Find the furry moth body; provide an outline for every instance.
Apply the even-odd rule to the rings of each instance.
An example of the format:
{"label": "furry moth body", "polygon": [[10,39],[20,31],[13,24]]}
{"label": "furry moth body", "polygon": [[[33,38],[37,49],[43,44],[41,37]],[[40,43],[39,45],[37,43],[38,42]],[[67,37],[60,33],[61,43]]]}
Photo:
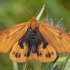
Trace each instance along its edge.
{"label": "furry moth body", "polygon": [[0,32],[0,52],[7,53],[12,48],[11,52],[10,53],[10,58],[14,61],[21,62],[25,62],[34,58],[35,59],[40,61],[41,62],[50,62],[54,60],[55,60],[56,56],[56,51],[60,53],[66,53],[70,52],[70,35],[66,32],[56,27],[46,23],[42,22],[40,22],[37,20],[36,19],[34,16],[29,22],[25,22],[14,26],[5,30],[2,32]]}

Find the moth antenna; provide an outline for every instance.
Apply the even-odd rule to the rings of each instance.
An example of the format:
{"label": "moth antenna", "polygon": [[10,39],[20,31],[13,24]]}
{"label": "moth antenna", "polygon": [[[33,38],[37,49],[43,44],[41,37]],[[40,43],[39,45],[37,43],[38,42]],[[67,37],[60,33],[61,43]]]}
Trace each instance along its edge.
{"label": "moth antenna", "polygon": [[33,18],[33,15],[30,10],[25,7],[24,7],[29,13]]}

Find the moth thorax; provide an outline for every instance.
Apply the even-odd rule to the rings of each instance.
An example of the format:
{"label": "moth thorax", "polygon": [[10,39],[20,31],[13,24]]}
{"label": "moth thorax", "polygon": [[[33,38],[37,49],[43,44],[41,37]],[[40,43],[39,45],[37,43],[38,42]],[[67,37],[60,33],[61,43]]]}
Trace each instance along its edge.
{"label": "moth thorax", "polygon": [[37,24],[34,20],[33,23],[32,21],[30,26],[32,30],[35,30],[37,26]]}
{"label": "moth thorax", "polygon": [[33,17],[30,23],[30,26],[32,30],[35,30],[37,26],[37,21],[35,17]]}

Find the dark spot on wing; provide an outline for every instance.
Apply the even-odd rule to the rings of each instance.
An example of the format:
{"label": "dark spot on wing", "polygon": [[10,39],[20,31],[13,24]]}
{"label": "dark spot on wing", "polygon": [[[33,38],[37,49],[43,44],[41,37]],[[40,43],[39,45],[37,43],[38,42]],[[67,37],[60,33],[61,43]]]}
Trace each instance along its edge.
{"label": "dark spot on wing", "polygon": [[24,53],[24,56],[27,56],[27,53]]}
{"label": "dark spot on wing", "polygon": [[15,57],[18,58],[20,58],[21,54],[17,52],[16,54],[15,52]]}
{"label": "dark spot on wing", "polygon": [[46,58],[50,58],[51,57],[51,53],[48,52],[46,55]]}
{"label": "dark spot on wing", "polygon": [[25,51],[24,56],[29,57],[30,56],[30,52],[26,53]]}
{"label": "dark spot on wing", "polygon": [[15,52],[12,52],[13,55],[15,55]]}
{"label": "dark spot on wing", "polygon": [[52,55],[55,53],[51,52]]}
{"label": "dark spot on wing", "polygon": [[54,52],[48,52],[46,55],[46,57],[50,58],[53,54],[54,56]]}
{"label": "dark spot on wing", "polygon": [[19,44],[21,49],[25,48],[24,47],[22,42],[20,41],[17,43]]}
{"label": "dark spot on wing", "polygon": [[30,52],[28,52],[27,55],[28,58],[30,56]]}
{"label": "dark spot on wing", "polygon": [[45,49],[47,47],[48,43],[49,42],[44,42],[43,49]]}
{"label": "dark spot on wing", "polygon": [[39,52],[37,52],[38,57],[39,56]]}
{"label": "dark spot on wing", "polygon": [[41,57],[42,55],[42,53],[41,52],[37,52],[37,55]]}
{"label": "dark spot on wing", "polygon": [[40,58],[42,55],[41,51],[39,54]]}

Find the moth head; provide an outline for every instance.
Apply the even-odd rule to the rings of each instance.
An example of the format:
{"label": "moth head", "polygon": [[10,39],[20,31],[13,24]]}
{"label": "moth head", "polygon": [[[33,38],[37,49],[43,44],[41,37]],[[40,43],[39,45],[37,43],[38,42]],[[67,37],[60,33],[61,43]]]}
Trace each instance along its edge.
{"label": "moth head", "polygon": [[30,28],[33,30],[35,30],[38,25],[38,22],[34,16],[30,21]]}

